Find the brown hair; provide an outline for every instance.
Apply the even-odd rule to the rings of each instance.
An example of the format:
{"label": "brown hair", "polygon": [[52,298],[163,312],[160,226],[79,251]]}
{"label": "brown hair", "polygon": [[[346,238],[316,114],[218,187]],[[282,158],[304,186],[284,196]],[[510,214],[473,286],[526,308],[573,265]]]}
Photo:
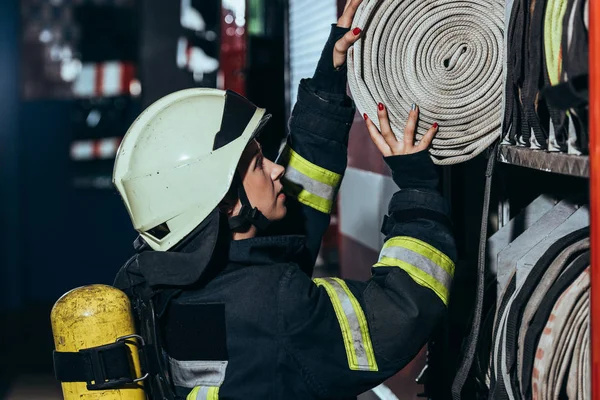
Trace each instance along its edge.
{"label": "brown hair", "polygon": [[[230,215],[237,202],[239,198],[237,191],[237,185],[232,184],[218,206],[220,212],[226,215]],[[235,179],[234,182],[235,184]]]}

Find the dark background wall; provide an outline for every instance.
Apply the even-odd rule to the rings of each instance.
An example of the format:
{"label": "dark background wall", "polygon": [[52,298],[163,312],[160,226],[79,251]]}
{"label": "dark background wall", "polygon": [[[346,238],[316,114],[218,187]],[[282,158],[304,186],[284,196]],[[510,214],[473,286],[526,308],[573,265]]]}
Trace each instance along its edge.
{"label": "dark background wall", "polygon": [[69,146],[73,134],[69,118],[75,102],[62,100],[45,100],[21,102],[19,90],[19,0],[2,0],[0,4],[0,274],[0,384],[0,399],[2,395],[2,380],[15,373],[42,370],[46,371],[51,364],[52,339],[49,318],[50,309],[59,296],[75,287],[92,283],[111,283],[118,269],[132,253],[131,243],[135,237],[126,212],[115,190],[74,189],[71,185],[73,165],[69,158]]}
{"label": "dark background wall", "polygon": [[26,228],[21,232],[22,258],[21,263],[25,277],[24,293],[28,302],[39,302],[54,301],[67,290],[84,284],[97,283],[111,283],[116,271],[132,252],[131,243],[135,237],[122,201],[115,190],[76,189],[71,186],[73,164],[69,158],[69,148],[71,137],[70,115],[73,103],[69,101],[48,100],[23,103],[21,109],[23,116],[20,131],[22,162],[21,182],[22,206],[21,225]]}
{"label": "dark background wall", "polygon": [[19,159],[18,152],[19,148],[18,123],[19,105],[17,72],[18,68],[18,0],[5,0],[0,3],[0,55],[0,180],[0,243],[0,304],[4,307],[17,307],[20,302],[20,279],[17,267],[19,260],[19,252],[14,250],[18,248],[20,232],[19,216],[20,212],[19,201]]}

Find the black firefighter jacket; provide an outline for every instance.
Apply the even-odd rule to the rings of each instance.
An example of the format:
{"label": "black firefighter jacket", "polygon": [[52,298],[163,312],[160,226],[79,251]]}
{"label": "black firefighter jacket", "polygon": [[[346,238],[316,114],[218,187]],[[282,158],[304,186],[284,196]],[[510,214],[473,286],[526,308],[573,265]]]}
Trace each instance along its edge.
{"label": "black firefighter jacket", "polygon": [[426,343],[446,310],[453,275],[456,252],[445,202],[437,191],[437,171],[426,152],[386,158],[399,189],[391,200],[383,230],[386,236],[379,260],[371,269],[373,278],[365,282],[330,278],[311,279],[312,269],[346,165],[348,136],[355,112],[352,102],[345,94],[345,79],[339,79],[336,90],[323,90],[317,84],[324,79],[317,70],[314,80],[303,80],[291,119],[287,144],[278,161],[286,166],[285,184],[288,195],[288,216],[267,235],[240,241],[225,241],[225,246],[217,246],[209,264],[199,270],[195,260],[203,252],[201,232],[194,232],[180,251],[155,254],[152,262],[142,262],[144,254],[160,252],[144,251],[128,263],[116,279],[115,286],[127,289],[127,268],[133,268],[157,288],[179,286],[159,312],[164,350],[170,366],[170,377],[181,398],[205,400],[278,399],[349,399],[374,387],[393,375],[411,361]]}

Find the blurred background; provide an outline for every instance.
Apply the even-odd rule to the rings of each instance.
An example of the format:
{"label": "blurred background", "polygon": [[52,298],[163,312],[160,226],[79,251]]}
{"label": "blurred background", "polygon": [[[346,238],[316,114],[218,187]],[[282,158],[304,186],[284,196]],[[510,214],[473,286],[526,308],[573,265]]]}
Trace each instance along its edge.
{"label": "blurred background", "polygon": [[[52,378],[52,337],[49,318],[52,305],[66,290],[93,283],[111,284],[117,271],[133,252],[132,243],[136,237],[123,204],[110,182],[116,150],[129,125],[148,104],[171,92],[188,87],[212,87],[237,91],[274,115],[263,136],[266,155],[274,157],[286,133],[286,124],[300,78],[311,76],[332,23],[336,21],[341,0],[1,0],[0,6],[0,209],[0,399],[61,399],[60,387]],[[337,273],[336,229],[331,230],[320,263],[323,273]]]}

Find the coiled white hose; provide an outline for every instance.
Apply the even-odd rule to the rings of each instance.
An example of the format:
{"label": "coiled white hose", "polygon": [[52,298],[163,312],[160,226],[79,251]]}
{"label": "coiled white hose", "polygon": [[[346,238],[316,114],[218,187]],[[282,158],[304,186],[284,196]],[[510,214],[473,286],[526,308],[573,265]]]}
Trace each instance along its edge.
{"label": "coiled white hose", "polygon": [[351,93],[361,113],[366,113],[378,126],[377,105],[380,101],[386,106],[394,133],[401,140],[411,104],[416,103],[421,111],[417,131],[418,140],[435,121],[440,127],[430,151],[435,163],[442,165],[454,164],[471,159],[481,152],[500,136],[501,114],[502,110],[504,2],[496,0],[365,0],[358,9],[353,25],[363,30],[363,36],[350,50],[348,56],[348,76]]}

